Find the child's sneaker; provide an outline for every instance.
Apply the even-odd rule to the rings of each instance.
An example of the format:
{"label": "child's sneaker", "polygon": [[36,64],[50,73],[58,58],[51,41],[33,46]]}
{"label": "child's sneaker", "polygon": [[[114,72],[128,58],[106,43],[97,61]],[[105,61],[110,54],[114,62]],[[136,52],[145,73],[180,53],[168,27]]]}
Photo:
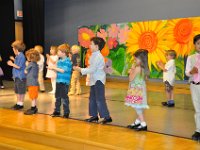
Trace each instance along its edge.
{"label": "child's sneaker", "polygon": [[32,115],[37,113],[38,111],[37,107],[32,107],[23,113],[26,115]]}
{"label": "child's sneaker", "polygon": [[23,104],[22,106],[17,104],[16,104],[11,108],[15,110],[20,110],[24,108]]}
{"label": "child's sneaker", "polygon": [[4,89],[5,87],[4,86],[0,86],[0,89]]}
{"label": "child's sneaker", "polygon": [[53,114],[50,115],[53,117],[59,117],[60,116],[60,112],[58,112],[54,111]]}

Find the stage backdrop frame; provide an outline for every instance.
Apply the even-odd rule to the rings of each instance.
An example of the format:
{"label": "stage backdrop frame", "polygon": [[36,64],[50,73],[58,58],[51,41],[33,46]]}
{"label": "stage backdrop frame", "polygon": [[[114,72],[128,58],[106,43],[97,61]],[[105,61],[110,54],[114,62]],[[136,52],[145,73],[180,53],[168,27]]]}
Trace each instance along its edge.
{"label": "stage backdrop frame", "polygon": [[78,41],[81,48],[81,55],[82,63],[83,67],[88,66],[89,58],[91,54],[91,51],[89,47],[90,43],[90,38],[96,36],[101,37],[107,42],[104,48],[101,52],[105,58],[106,66],[106,71],[110,76],[125,77],[128,75],[128,71],[132,64],[134,59],[133,54],[136,50],[140,48],[149,50],[148,56],[149,60],[148,62],[150,70],[150,79],[158,79],[162,78],[163,74],[156,64],[158,60],[166,64],[166,59],[165,57],[166,51],[171,49],[175,50],[177,54],[176,63],[176,80],[186,80],[187,78],[185,75],[185,66],[186,60],[188,55],[194,53],[193,37],[198,34],[200,34],[200,17],[188,17],[186,18],[180,18],[164,20],[156,20],[122,23],[89,25],[85,26],[80,26],[78,29]]}

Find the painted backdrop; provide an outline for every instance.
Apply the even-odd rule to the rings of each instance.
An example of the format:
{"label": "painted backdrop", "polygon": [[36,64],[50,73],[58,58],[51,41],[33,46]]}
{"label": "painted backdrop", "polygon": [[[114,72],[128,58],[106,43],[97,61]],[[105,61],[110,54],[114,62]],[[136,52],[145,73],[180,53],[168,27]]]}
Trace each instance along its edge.
{"label": "painted backdrop", "polygon": [[162,78],[162,72],[155,63],[158,61],[166,62],[165,54],[166,50],[172,49],[177,52],[176,67],[177,70],[176,77],[177,80],[184,80],[185,62],[186,57],[191,54],[194,50],[193,43],[193,38],[196,34],[200,34],[200,17],[192,17],[188,18],[184,18],[164,20],[134,22],[113,24],[99,25],[81,26],[78,30],[78,40],[81,47],[82,53],[82,61],[85,66],[89,65],[88,62],[91,52],[89,48],[90,42],[90,38],[97,36],[102,38],[107,42],[104,48],[101,52],[105,58],[106,66],[106,72],[113,76],[127,76],[128,71],[132,64],[133,60],[133,54],[136,50],[140,48],[148,50],[148,63],[150,70],[150,78]]}

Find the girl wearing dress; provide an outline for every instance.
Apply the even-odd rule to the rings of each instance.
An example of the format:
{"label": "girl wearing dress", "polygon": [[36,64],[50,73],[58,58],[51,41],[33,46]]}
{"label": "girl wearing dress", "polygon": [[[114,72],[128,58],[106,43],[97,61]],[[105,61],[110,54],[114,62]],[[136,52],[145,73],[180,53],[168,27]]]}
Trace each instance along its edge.
{"label": "girl wearing dress", "polygon": [[[48,54],[46,54],[47,60],[47,65],[51,67],[56,67],[56,65],[58,60],[57,51],[57,47],[55,46],[51,46],[50,51],[50,55]],[[46,77],[51,79],[52,89],[52,91],[48,93],[55,94],[56,84],[56,71],[48,69],[47,72]]]}
{"label": "girl wearing dress", "polygon": [[149,73],[148,64],[148,51],[143,49],[139,49],[134,53],[135,63],[134,63],[129,71],[129,88],[127,92],[127,96],[125,98],[125,105],[130,106],[134,108],[137,114],[137,119],[131,124],[127,126],[128,128],[137,130],[138,131],[146,131],[147,129],[147,125],[144,119],[143,113],[144,109],[150,108],[149,107],[147,103],[146,85],[145,80],[147,77]]}

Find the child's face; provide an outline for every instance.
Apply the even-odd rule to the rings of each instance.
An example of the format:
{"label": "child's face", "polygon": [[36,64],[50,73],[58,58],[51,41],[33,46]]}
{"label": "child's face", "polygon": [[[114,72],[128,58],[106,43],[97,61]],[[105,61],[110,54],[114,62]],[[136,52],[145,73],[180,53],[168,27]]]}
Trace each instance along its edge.
{"label": "child's face", "polygon": [[92,52],[94,52],[98,50],[98,46],[93,43],[95,42],[91,41],[90,48]]}
{"label": "child's face", "polygon": [[58,57],[62,58],[66,57],[66,54],[59,50],[58,51],[57,55],[58,53]]}
{"label": "child's face", "polygon": [[136,65],[140,65],[141,64],[141,60],[139,58],[135,57],[135,61]]}
{"label": "child's face", "polygon": [[76,49],[71,49],[72,54],[74,54],[78,53],[78,50]]}
{"label": "child's face", "polygon": [[56,50],[54,49],[50,49],[50,54],[52,55],[56,55]]}
{"label": "child's face", "polygon": [[12,48],[15,55],[18,55],[19,51],[13,47],[14,48]]}
{"label": "child's face", "polygon": [[200,53],[200,38],[195,44],[195,48],[198,53]]}
{"label": "child's face", "polygon": [[173,59],[173,57],[171,55],[167,54],[166,55],[166,59],[169,60]]}

